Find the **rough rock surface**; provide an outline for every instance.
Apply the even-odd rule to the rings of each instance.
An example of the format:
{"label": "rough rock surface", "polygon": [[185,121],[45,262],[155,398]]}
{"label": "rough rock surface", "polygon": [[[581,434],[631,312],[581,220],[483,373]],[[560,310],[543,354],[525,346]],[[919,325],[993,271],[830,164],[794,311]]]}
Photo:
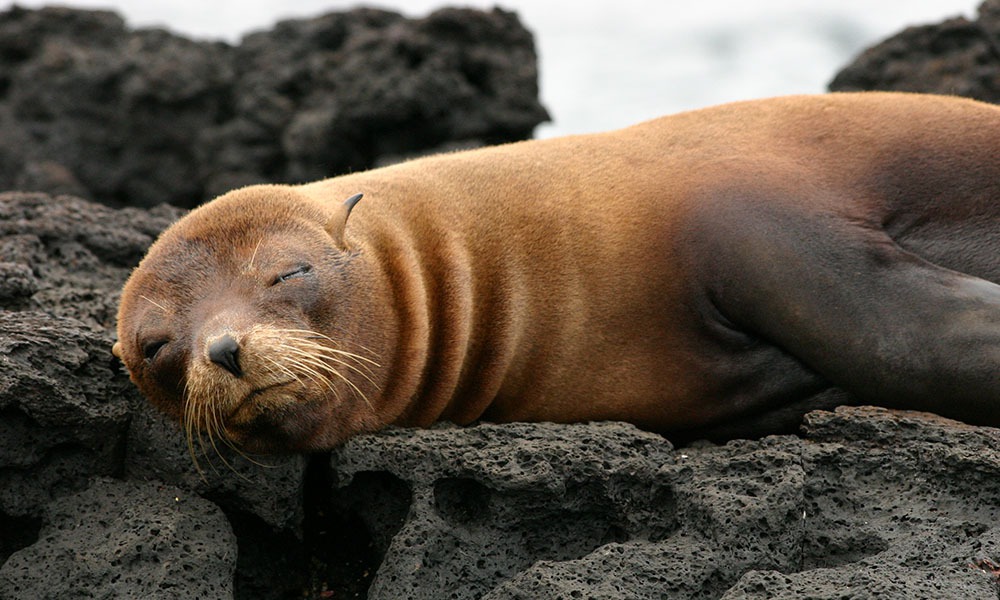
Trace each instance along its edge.
{"label": "rough rock surface", "polygon": [[1,313],[0,326],[0,511],[15,517],[37,516],[36,511],[58,490],[82,488],[92,474],[113,475],[121,471],[124,435],[128,422],[128,408],[123,399],[127,389],[125,382],[112,375],[105,338],[87,330],[78,322],[37,312]]}
{"label": "rough rock surface", "polygon": [[246,36],[239,45],[194,41],[159,30],[130,30],[115,13],[57,8],[31,10],[15,7],[0,13],[0,140],[0,188],[68,193],[116,205],[153,206],[165,202],[188,207],[240,185],[267,181],[300,182],[366,168],[393,156],[425,152],[446,143],[479,144],[524,139],[548,116],[538,101],[536,58],[532,38],[512,12],[443,9],[421,19],[407,19],[396,13],[368,8],[277,24],[275,28]]}
{"label": "rough rock surface", "polygon": [[931,415],[870,408],[843,408],[809,415],[803,435],[674,449],[663,439],[620,423],[567,426],[528,424],[425,431],[395,431],[355,439],[334,455],[333,501],[340,512],[356,511],[368,526],[379,569],[370,587],[370,598],[435,598],[445,588],[452,598],[862,598],[997,598],[998,586],[989,566],[1000,561],[1000,489],[991,483],[1000,473],[1000,430],[971,427]]}
{"label": "rough rock surface", "polygon": [[961,95],[995,103],[1000,101],[1000,0],[987,0],[980,5],[977,18],[973,20],[958,17],[936,24],[911,27],[866,50],[852,63],[840,71],[829,85],[831,91],[887,90]]}
{"label": "rough rock surface", "polygon": [[[354,439],[334,453],[258,460],[191,440],[197,466],[179,429],[148,408],[109,355],[118,289],[153,237],[183,211],[170,207],[113,209],[67,195],[0,193],[0,600],[46,597],[375,598],[751,598],[989,598],[1000,596],[1000,430],[972,427],[926,414],[853,407],[810,414],[801,435],[674,448],[660,437],[617,422],[579,425],[519,424],[389,431]],[[535,66],[511,15],[450,10],[417,22],[371,10],[288,24],[248,38],[238,47],[191,42],[160,32],[129,32],[110,13],[12,10],[0,16],[0,187],[14,185],[98,196],[97,190],[116,190],[103,200],[122,203],[126,197],[191,200],[212,187],[254,179],[237,167],[251,165],[266,177],[310,177],[320,155],[408,153],[422,140],[495,140],[486,130],[527,133],[538,104],[510,99]],[[224,105],[223,117],[205,126],[209,172],[189,171],[190,143],[175,155],[167,121],[175,121],[179,137],[200,129],[198,118]],[[362,123],[368,127],[355,145],[309,135]],[[398,71],[395,79],[362,78],[364,61],[389,75],[400,56],[416,71]],[[435,97],[444,88],[462,88],[457,72],[481,85],[463,99]],[[477,121],[460,107],[486,104],[484,89],[495,100]],[[143,178],[155,160],[177,181]],[[516,40],[509,54],[494,53],[500,30]],[[984,54],[968,76],[972,81],[997,61]],[[212,96],[226,85],[250,91],[231,99]],[[419,122],[429,115],[448,132],[428,132]],[[76,90],[82,100],[75,104],[50,90]],[[146,137],[132,135],[137,122],[155,124]],[[121,111],[139,120],[127,126],[110,118]],[[441,118],[441,106],[456,107],[455,119]],[[121,54],[124,39],[138,55]],[[985,3],[979,21],[994,13]]]}
{"label": "rough rock surface", "polygon": [[58,499],[47,505],[38,542],[14,554],[0,569],[0,598],[87,598],[86,590],[101,598],[144,598],[168,600],[180,597],[221,599],[231,597],[237,552],[236,541],[229,524],[219,507],[186,491],[154,482],[146,483],[101,479],[79,494]]}

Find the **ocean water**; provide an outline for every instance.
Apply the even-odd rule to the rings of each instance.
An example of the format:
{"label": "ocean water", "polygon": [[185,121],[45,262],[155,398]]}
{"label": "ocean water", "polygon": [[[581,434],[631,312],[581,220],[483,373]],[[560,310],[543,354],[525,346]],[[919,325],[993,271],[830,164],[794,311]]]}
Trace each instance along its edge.
{"label": "ocean water", "polygon": [[[450,3],[439,0],[387,0],[363,3],[418,16],[445,5],[487,8],[495,5],[517,12],[535,37],[539,52],[541,96],[553,119],[535,132],[540,137],[616,128],[651,117],[722,102],[783,94],[822,92],[833,75],[864,48],[910,25],[934,23],[956,16],[974,17],[979,0],[720,0],[711,3],[694,0],[627,0],[582,2],[578,0],[465,0]],[[173,0],[70,0],[62,5],[115,9],[133,26],[159,26],[191,37],[236,42],[246,32],[267,28],[279,19],[309,17],[329,11],[347,9],[362,3],[342,0],[221,0],[196,2]],[[19,6],[42,6],[45,2],[18,0]],[[13,3],[2,1],[0,7],[7,8]]]}

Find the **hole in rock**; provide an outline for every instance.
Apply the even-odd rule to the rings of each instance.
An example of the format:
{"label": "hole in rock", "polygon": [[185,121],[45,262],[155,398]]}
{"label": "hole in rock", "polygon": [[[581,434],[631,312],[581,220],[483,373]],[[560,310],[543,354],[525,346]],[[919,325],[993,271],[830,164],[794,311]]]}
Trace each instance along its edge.
{"label": "hole in rock", "polygon": [[361,472],[354,475],[350,484],[342,488],[336,488],[329,467],[329,455],[322,459],[314,458],[310,463],[306,478],[305,515],[304,535],[311,562],[310,591],[314,594],[332,593],[334,598],[364,598],[391,540],[401,529],[410,507],[412,492],[406,483],[386,472]]}
{"label": "hole in rock", "polygon": [[446,478],[435,483],[434,488],[435,507],[437,511],[445,520],[465,525],[488,520],[489,516],[491,491],[487,487],[476,481],[470,479],[454,478]]}
{"label": "hole in rock", "polygon": [[0,512],[0,557],[0,565],[6,562],[11,555],[19,550],[37,542],[42,522],[40,518],[28,517],[13,517]]}

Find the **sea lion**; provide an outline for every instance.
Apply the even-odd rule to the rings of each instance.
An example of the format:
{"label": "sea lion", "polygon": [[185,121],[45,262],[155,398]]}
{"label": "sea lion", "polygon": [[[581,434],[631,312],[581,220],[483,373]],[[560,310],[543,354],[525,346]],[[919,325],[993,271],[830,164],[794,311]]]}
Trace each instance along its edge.
{"label": "sea lion", "polygon": [[810,409],[846,400],[929,411],[975,423],[1000,425],[1000,252],[1000,108],[966,99],[892,92],[785,97],[736,103],[669,116],[612,132],[524,142],[431,157],[303,185],[262,185],[235,190],[193,211],[164,232],[123,288],[115,351],[144,395],[195,432],[206,431],[254,451],[317,450],[389,424],[423,427],[434,422],[624,420],[674,437],[727,430],[759,435],[787,427]]}

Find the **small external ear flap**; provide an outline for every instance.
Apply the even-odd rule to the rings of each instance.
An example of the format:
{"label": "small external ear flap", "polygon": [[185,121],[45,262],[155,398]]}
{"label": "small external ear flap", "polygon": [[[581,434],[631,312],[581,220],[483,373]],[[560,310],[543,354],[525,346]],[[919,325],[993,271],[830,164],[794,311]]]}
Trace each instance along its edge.
{"label": "small external ear flap", "polygon": [[347,199],[336,211],[334,215],[330,217],[325,228],[336,246],[342,250],[347,250],[344,235],[347,220],[353,208],[363,196],[361,192]]}
{"label": "small external ear flap", "polygon": [[121,361],[122,359],[122,353],[121,346],[120,342],[115,342],[112,347],[112,354]]}

